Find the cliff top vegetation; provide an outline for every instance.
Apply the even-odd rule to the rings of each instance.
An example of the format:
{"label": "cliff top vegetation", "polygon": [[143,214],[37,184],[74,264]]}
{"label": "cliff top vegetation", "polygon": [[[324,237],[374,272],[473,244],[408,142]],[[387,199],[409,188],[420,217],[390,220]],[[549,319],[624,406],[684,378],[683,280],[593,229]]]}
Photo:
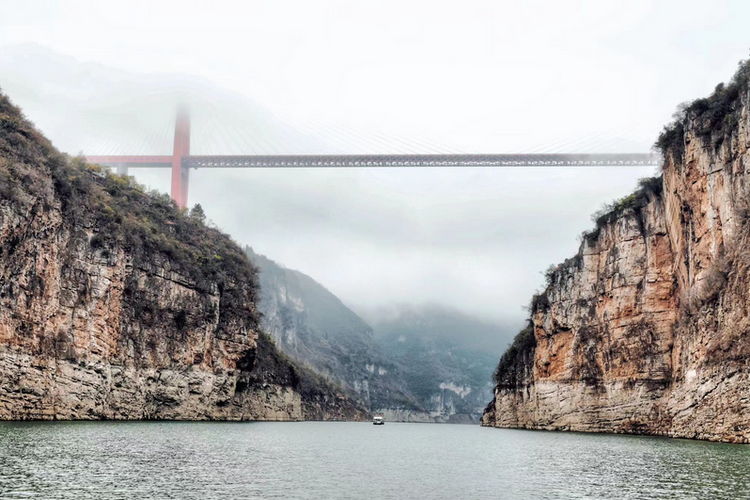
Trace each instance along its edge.
{"label": "cliff top vegetation", "polygon": [[664,127],[653,147],[666,158],[671,152],[677,162],[681,161],[684,154],[684,134],[687,123],[693,121],[699,136],[705,143],[717,148],[738,124],[742,93],[748,88],[750,80],[750,59],[740,61],[737,70],[728,84],[719,83],[710,96],[680,104],[673,116],[673,121]]}
{"label": "cliff top vegetation", "polygon": [[494,380],[496,384],[510,386],[515,385],[517,375],[522,372],[526,359],[536,347],[536,340],[531,320],[528,325],[518,333],[513,342],[501,357],[493,376]]}
{"label": "cliff top vegetation", "polygon": [[593,214],[591,218],[595,225],[592,230],[584,231],[581,236],[581,240],[591,245],[596,241],[600,234],[602,228],[608,224],[613,222],[623,214],[627,209],[639,209],[645,207],[648,203],[652,195],[661,193],[663,189],[662,175],[651,177],[646,177],[639,179],[636,190],[624,197],[616,199],[609,203],[605,203],[600,209]]}
{"label": "cliff top vegetation", "polygon": [[[251,294],[250,300],[255,302],[257,291],[257,272],[244,253],[226,234],[205,224],[202,209],[194,210],[192,216],[179,209],[169,196],[155,191],[148,192],[131,178],[110,173],[108,169],[86,163],[82,157],[71,158],[57,151],[51,144],[4,94],[0,91],[0,203],[9,203],[21,210],[34,210],[59,206],[71,228],[91,228],[95,234],[90,240],[91,250],[100,252],[106,259],[123,248],[132,258],[134,266],[148,266],[160,255],[172,269],[194,282],[196,287],[205,290],[218,285],[220,293],[228,283],[250,283],[245,292]],[[5,248],[2,253],[12,252],[12,248]]]}

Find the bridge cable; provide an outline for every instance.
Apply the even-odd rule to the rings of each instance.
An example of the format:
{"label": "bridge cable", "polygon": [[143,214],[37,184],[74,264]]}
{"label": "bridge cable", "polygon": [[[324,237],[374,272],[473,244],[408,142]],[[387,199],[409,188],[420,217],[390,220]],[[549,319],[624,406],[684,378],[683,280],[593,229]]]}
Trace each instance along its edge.
{"label": "bridge cable", "polygon": [[[388,134],[384,134],[376,131],[372,131],[371,133],[378,137],[383,138],[391,142],[396,141],[400,142],[412,148],[416,147],[419,148],[419,146],[413,142],[408,143],[404,140],[400,139],[399,137]],[[436,154],[441,155],[446,154],[445,151],[437,151],[429,147],[430,154]],[[417,152],[412,151],[412,154],[424,154],[423,149],[421,152],[418,148]]]}
{"label": "bridge cable", "polygon": [[307,149],[307,154],[314,155],[325,150],[324,149],[325,143],[320,140],[317,135],[306,132],[300,129],[300,126],[291,125],[287,120],[282,120],[283,125],[293,132],[296,136],[301,137],[302,141],[311,149]]}
{"label": "bridge cable", "polygon": [[239,147],[241,151],[246,150],[246,147],[249,147],[250,151],[255,155],[257,155],[257,151],[252,145],[248,138],[252,136],[252,134],[245,134],[234,127],[231,128],[233,135],[238,139],[238,143],[240,140],[242,143]]}
{"label": "bridge cable", "polygon": [[[582,139],[579,137],[569,137],[565,139],[561,139],[551,143],[543,145],[538,145],[530,150],[528,149],[523,153],[528,154],[552,154],[552,152],[579,142]],[[599,137],[602,131],[598,130],[588,133],[583,139],[588,139],[594,137]]]}
{"label": "bridge cable", "polygon": [[[328,125],[312,120],[310,126],[315,128],[313,130],[328,132],[325,136],[327,144],[339,144],[338,149],[333,151],[332,154],[351,154],[351,146],[352,142],[351,138],[344,137],[340,132],[333,130]],[[355,138],[360,147],[362,147],[361,138]],[[369,147],[365,143],[364,150],[369,150]]]}
{"label": "bridge cable", "polygon": [[[307,135],[315,138],[319,145],[318,146],[317,154],[325,155],[330,154],[339,154],[342,150],[335,144],[341,140],[337,138],[325,137],[321,138],[319,134],[320,130],[322,130],[322,126],[318,125],[313,125],[311,121],[306,123],[301,123],[297,125]],[[344,145],[344,146],[346,150],[346,145]],[[330,149],[332,146],[334,149]]]}
{"label": "bridge cable", "polygon": [[[355,140],[365,144],[369,143],[370,146],[369,150],[378,154],[378,148],[385,154],[390,153],[386,150],[380,149],[384,147],[393,149],[393,144],[373,136],[362,135],[349,131],[343,130],[341,126],[334,124],[330,124],[329,127],[333,129],[343,137]],[[376,149],[370,149],[374,146]]]}

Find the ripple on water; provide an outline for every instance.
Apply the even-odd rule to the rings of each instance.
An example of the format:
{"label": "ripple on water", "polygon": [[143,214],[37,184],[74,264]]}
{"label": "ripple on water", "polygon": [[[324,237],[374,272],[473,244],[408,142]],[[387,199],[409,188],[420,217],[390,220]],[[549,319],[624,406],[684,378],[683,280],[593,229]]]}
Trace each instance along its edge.
{"label": "ripple on water", "polygon": [[319,423],[48,422],[24,423],[0,423],[0,498],[9,499],[213,499],[464,499],[495,498],[522,499],[644,499],[750,499],[750,446],[643,437],[485,429],[475,426],[389,423],[379,428],[368,423]]}

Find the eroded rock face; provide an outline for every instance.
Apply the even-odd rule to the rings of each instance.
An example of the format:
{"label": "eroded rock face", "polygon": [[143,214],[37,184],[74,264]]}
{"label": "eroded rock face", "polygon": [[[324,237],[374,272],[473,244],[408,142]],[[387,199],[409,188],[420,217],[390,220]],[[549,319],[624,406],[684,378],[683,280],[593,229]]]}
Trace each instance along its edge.
{"label": "eroded rock face", "polygon": [[[291,420],[365,417],[361,407],[327,387],[313,386],[259,334],[255,270],[225,235],[198,225],[205,247],[190,232],[191,223],[162,200],[146,196],[122,179],[109,177],[87,166],[71,167],[1,94],[0,97],[0,348],[0,419],[158,419]],[[145,232],[149,245],[136,246],[131,233],[136,229]],[[140,207],[138,212],[112,209],[127,204]],[[155,213],[168,214],[166,218],[146,215]]]}
{"label": "eroded rock face", "polygon": [[666,153],[661,186],[641,191],[643,202],[617,212],[582,244],[578,254],[555,269],[550,286],[534,303],[528,337],[502,361],[494,399],[484,412],[483,425],[543,429],[639,433],[735,442],[750,443],[750,323],[747,312],[750,305],[750,245],[748,214],[750,162],[750,119],[748,115],[748,90],[746,85],[735,105],[736,122],[731,129],[707,135],[704,117],[689,114],[680,130],[682,144]]}

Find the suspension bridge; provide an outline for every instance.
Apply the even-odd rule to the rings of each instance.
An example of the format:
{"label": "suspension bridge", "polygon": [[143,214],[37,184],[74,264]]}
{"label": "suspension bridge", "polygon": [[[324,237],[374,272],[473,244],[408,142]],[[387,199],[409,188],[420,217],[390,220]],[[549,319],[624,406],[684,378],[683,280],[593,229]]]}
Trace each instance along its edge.
{"label": "suspension bridge", "polygon": [[408,153],[402,154],[309,154],[191,155],[190,147],[191,137],[191,122],[189,112],[183,107],[176,114],[172,155],[85,155],[88,162],[112,167],[120,174],[128,174],[130,168],[171,168],[171,197],[181,209],[188,205],[189,173],[191,169],[236,168],[336,168],[359,167],[480,167],[484,166],[501,167],[566,166],[635,166],[658,165],[660,158],[650,153],[588,153],[584,154],[566,153],[486,154],[431,154]]}

